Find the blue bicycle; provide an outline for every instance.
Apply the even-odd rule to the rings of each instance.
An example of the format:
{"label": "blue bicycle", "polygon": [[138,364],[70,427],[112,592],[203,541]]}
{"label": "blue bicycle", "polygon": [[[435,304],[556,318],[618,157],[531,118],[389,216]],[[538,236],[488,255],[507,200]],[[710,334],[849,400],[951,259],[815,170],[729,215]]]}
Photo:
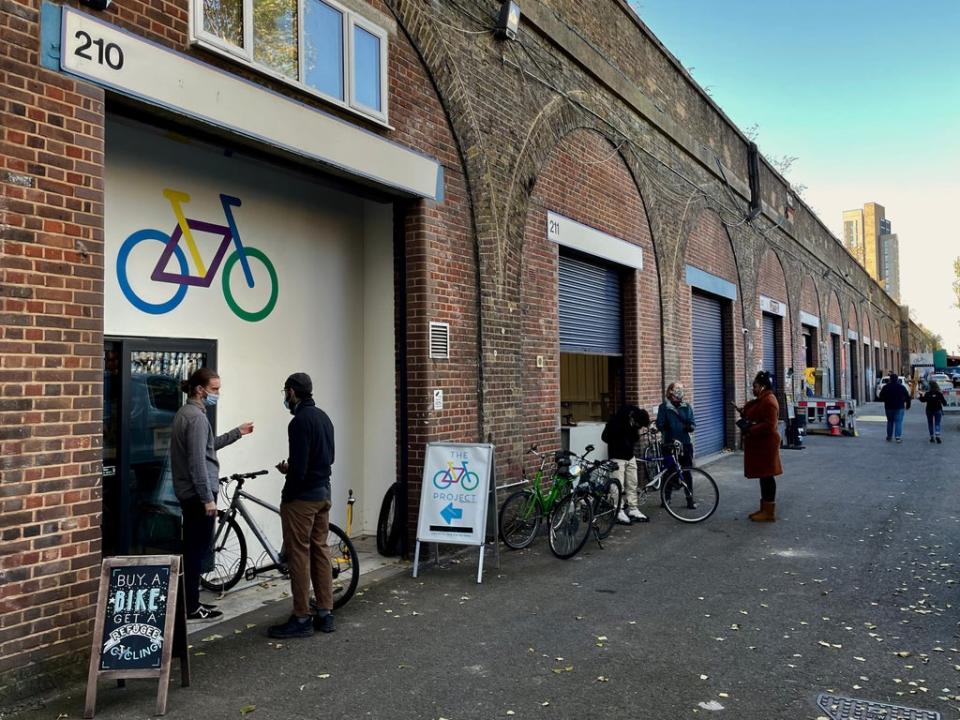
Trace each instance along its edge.
{"label": "blue bicycle", "polygon": [[717,509],[719,502],[719,490],[716,482],[705,470],[698,468],[680,468],[679,458],[682,448],[679,442],[668,444],[663,442],[658,430],[651,428],[648,435],[648,443],[642,458],[649,480],[640,490],[638,502],[642,506],[650,492],[659,491],[661,506],[676,519],[686,523],[697,523],[708,519]]}

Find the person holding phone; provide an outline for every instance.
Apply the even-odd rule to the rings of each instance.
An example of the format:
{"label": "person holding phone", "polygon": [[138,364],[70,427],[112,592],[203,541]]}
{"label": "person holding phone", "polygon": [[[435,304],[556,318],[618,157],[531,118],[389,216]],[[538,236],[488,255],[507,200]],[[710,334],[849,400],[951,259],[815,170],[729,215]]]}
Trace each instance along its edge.
{"label": "person holding phone", "polygon": [[772,381],[769,373],[760,370],[752,384],[752,392],[755,399],[748,402],[741,408],[733,404],[742,417],[736,422],[742,433],[744,456],[744,473],[746,478],[759,478],[761,496],[760,509],[748,516],[753,522],[774,522],[776,518],[776,477],[783,473],[779,452],[781,440],[778,430],[779,404],[772,390]]}

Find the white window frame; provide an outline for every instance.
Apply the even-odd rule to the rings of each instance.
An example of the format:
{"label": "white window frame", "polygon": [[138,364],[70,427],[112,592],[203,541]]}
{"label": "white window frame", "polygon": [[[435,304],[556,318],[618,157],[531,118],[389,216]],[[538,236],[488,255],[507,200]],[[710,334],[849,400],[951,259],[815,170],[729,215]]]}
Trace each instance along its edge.
{"label": "white window frame", "polygon": [[[386,123],[387,111],[387,54],[384,50],[387,46],[388,39],[386,31],[366,19],[351,13],[348,18],[348,36],[349,42],[347,51],[349,68],[346,73],[349,80],[349,86],[346,93],[351,107],[359,112],[378,118]],[[380,42],[380,67],[379,71],[381,108],[378,110],[362,104],[356,100],[355,82],[356,74],[355,69],[354,30],[356,26],[377,37]]]}
{"label": "white window frame", "polygon": [[[337,98],[305,83],[304,52],[304,0],[297,0],[297,78],[289,77],[255,61],[253,53],[253,0],[241,0],[243,7],[243,46],[236,46],[204,30],[203,0],[190,0],[190,43],[196,45],[240,63],[258,72],[291,86],[331,104],[367,118],[388,127],[388,94],[389,38],[386,30],[334,0],[319,0],[342,14],[343,20],[342,58],[344,99]],[[353,30],[356,25],[380,38],[380,89],[381,107],[379,111],[355,101],[354,74]]]}

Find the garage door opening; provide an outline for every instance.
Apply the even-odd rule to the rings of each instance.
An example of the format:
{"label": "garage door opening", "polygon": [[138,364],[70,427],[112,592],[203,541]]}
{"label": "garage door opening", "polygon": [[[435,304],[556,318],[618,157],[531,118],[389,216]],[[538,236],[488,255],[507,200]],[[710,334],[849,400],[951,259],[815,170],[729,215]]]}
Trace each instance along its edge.
{"label": "garage door opening", "polygon": [[620,267],[599,263],[593,258],[564,251],[559,257],[558,309],[559,313],[561,437],[563,448],[580,453],[589,443],[597,447],[592,457],[604,457],[605,445],[600,438],[604,423],[624,400],[623,322],[622,315],[622,284]]}

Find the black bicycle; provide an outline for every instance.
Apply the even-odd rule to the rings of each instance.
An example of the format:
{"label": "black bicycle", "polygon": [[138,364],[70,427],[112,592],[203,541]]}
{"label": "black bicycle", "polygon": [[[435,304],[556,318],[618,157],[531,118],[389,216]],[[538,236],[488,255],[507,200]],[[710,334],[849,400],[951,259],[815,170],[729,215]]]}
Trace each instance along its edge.
{"label": "black bicycle", "polygon": [[[219,511],[213,546],[214,556],[214,569],[201,576],[201,584],[210,591],[223,593],[234,587],[243,577],[250,582],[262,573],[276,571],[288,577],[289,570],[284,560],[282,549],[276,548],[245,506],[244,499],[279,515],[278,507],[251,494],[242,488],[248,479],[267,474],[267,469],[255,472],[235,474],[219,480],[225,497],[230,483],[236,483],[228,508]],[[359,559],[353,544],[345,532],[335,524],[330,523],[327,544],[332,567],[334,609],[344,606],[355,593],[359,578]],[[267,563],[248,565],[248,550],[246,538],[236,515],[241,516],[263,548]]]}

